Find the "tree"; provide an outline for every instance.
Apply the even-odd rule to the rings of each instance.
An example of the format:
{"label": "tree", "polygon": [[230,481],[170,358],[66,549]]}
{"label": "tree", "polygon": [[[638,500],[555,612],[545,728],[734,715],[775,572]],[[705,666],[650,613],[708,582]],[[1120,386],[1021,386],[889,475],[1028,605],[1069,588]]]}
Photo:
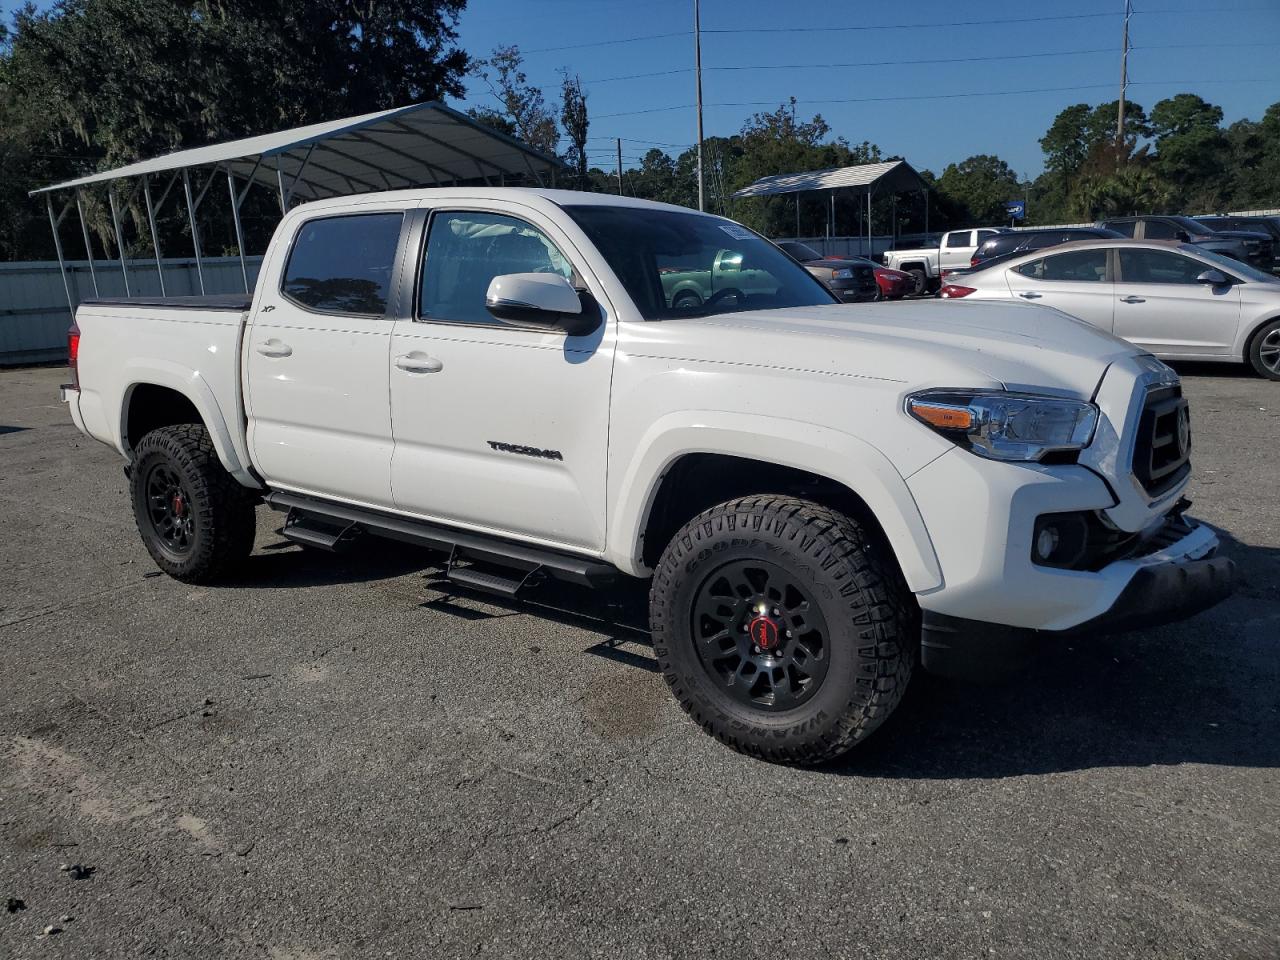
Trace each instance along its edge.
{"label": "tree", "polygon": [[1157,103],[1151,113],[1151,130],[1155,140],[1155,165],[1158,172],[1173,188],[1173,202],[1180,207],[1191,207],[1213,210],[1225,202],[1231,187],[1223,175],[1230,152],[1228,141],[1220,126],[1223,116],[1223,110],[1194,94],[1184,93]]}
{"label": "tree", "polygon": [[[44,13],[29,4],[15,14],[13,29],[0,45],[0,141],[7,157],[15,151],[42,162],[24,172],[46,182],[182,148],[421,101],[461,95],[469,57],[456,46],[455,24],[466,0],[380,0],[376,3],[317,0],[301,5],[287,0],[61,0]],[[49,248],[31,249],[20,224],[42,215],[7,176],[1,185],[0,256],[45,255]],[[85,198],[104,244],[112,240],[103,218],[101,198],[90,192]]]}
{"label": "tree", "polygon": [[572,170],[578,189],[586,189],[589,183],[587,154],[586,150],[589,130],[589,120],[586,93],[577,74],[570,76],[567,70],[562,70],[561,107],[561,123],[569,145],[564,158]]}
{"label": "tree", "polygon": [[518,45],[495,48],[488,59],[477,62],[476,73],[486,83],[490,92],[501,105],[502,114],[508,119],[518,138],[544,153],[555,154],[559,139],[559,133],[554,116],[547,107],[541,89],[528,83]]}
{"label": "tree", "polygon": [[1023,195],[1016,175],[1006,162],[996,156],[983,154],[970,157],[960,163],[947,165],[938,181],[939,192],[965,212],[965,222],[986,224],[999,223],[1005,219],[1005,202]]}

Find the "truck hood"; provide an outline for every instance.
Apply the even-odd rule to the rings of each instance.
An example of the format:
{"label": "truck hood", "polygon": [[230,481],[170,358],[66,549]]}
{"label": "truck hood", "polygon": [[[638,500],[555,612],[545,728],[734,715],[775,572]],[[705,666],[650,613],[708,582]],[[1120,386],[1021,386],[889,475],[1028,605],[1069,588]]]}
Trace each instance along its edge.
{"label": "truck hood", "polygon": [[[1092,396],[1107,367],[1119,358],[1144,353],[1136,347],[1054,309],[1028,304],[987,301],[969,303],[937,300],[890,304],[839,305],[754,311],[647,323],[634,352],[693,360],[756,365],[806,373],[852,376],[898,382],[905,388],[1002,386],[1012,391],[1046,392],[1086,399]],[[706,336],[708,327],[721,328],[724,336]]]}

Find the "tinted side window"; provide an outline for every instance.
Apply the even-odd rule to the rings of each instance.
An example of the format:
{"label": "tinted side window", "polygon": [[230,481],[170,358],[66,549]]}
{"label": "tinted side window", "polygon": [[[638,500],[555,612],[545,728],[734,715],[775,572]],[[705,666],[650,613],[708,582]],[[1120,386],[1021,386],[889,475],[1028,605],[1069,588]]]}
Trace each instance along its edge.
{"label": "tinted side window", "polygon": [[952,233],[948,236],[947,243],[947,248],[958,248],[970,246],[971,231],[962,231],[958,233]]}
{"label": "tinted side window", "polygon": [[379,316],[385,313],[403,215],[395,212],[340,216],[306,221],[298,231],[283,275],[281,290],[286,297],[312,310],[333,313]]}
{"label": "tinted side window", "polygon": [[1210,268],[1202,262],[1169,251],[1137,249],[1121,249],[1120,254],[1120,271],[1122,283],[1160,283],[1195,284],[1198,275]]}
{"label": "tinted side window", "polygon": [[1107,254],[1106,249],[1090,249],[1057,254],[1028,263],[1016,268],[1016,272],[1034,279],[1048,281],[1093,282],[1105,282]]}
{"label": "tinted side window", "polygon": [[1103,225],[1108,228],[1120,233],[1125,236],[1132,238],[1135,233],[1136,221],[1108,221]]}
{"label": "tinted side window", "polygon": [[502,325],[486,309],[485,300],[490,282],[496,276],[520,273],[556,273],[568,279],[573,277],[573,268],[548,237],[529,223],[505,215],[477,212],[437,212],[431,219],[419,294],[419,318],[431,320],[475,324]]}
{"label": "tinted side window", "polygon": [[1145,224],[1144,239],[1167,240],[1176,239],[1179,228],[1173,224],[1166,221],[1154,220],[1147,220]]}

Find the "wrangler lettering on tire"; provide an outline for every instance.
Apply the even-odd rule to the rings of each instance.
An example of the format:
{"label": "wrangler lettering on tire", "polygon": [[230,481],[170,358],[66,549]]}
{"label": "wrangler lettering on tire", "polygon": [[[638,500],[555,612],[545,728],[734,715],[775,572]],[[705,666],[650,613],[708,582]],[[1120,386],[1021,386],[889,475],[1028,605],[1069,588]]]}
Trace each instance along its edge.
{"label": "wrangler lettering on tire", "polygon": [[649,597],[654,649],[663,674],[683,708],[702,728],[736,750],[769,760],[805,764],[821,763],[845,752],[881,725],[900,701],[910,679],[918,650],[918,616],[914,600],[882,538],[844,514],[805,500],[781,496],[755,496],[722,503],[697,516],[675,535],[658,564]]}

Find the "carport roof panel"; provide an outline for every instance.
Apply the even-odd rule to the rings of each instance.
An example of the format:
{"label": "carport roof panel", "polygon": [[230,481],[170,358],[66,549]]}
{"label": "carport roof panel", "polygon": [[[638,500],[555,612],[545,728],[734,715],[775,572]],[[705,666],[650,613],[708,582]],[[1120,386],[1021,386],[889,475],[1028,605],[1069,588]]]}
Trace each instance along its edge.
{"label": "carport roof panel", "polygon": [[851,189],[862,191],[881,188],[896,192],[926,189],[927,185],[904,159],[886,162],[764,177],[733,193],[734,199],[824,190]]}
{"label": "carport roof panel", "polygon": [[210,166],[230,167],[240,177],[275,186],[278,168],[288,183],[301,171],[303,175],[293,193],[309,198],[527,174],[537,175],[562,166],[562,162],[437,102],[427,102],[180,151],[33,190],[37,194],[115,180]]}

